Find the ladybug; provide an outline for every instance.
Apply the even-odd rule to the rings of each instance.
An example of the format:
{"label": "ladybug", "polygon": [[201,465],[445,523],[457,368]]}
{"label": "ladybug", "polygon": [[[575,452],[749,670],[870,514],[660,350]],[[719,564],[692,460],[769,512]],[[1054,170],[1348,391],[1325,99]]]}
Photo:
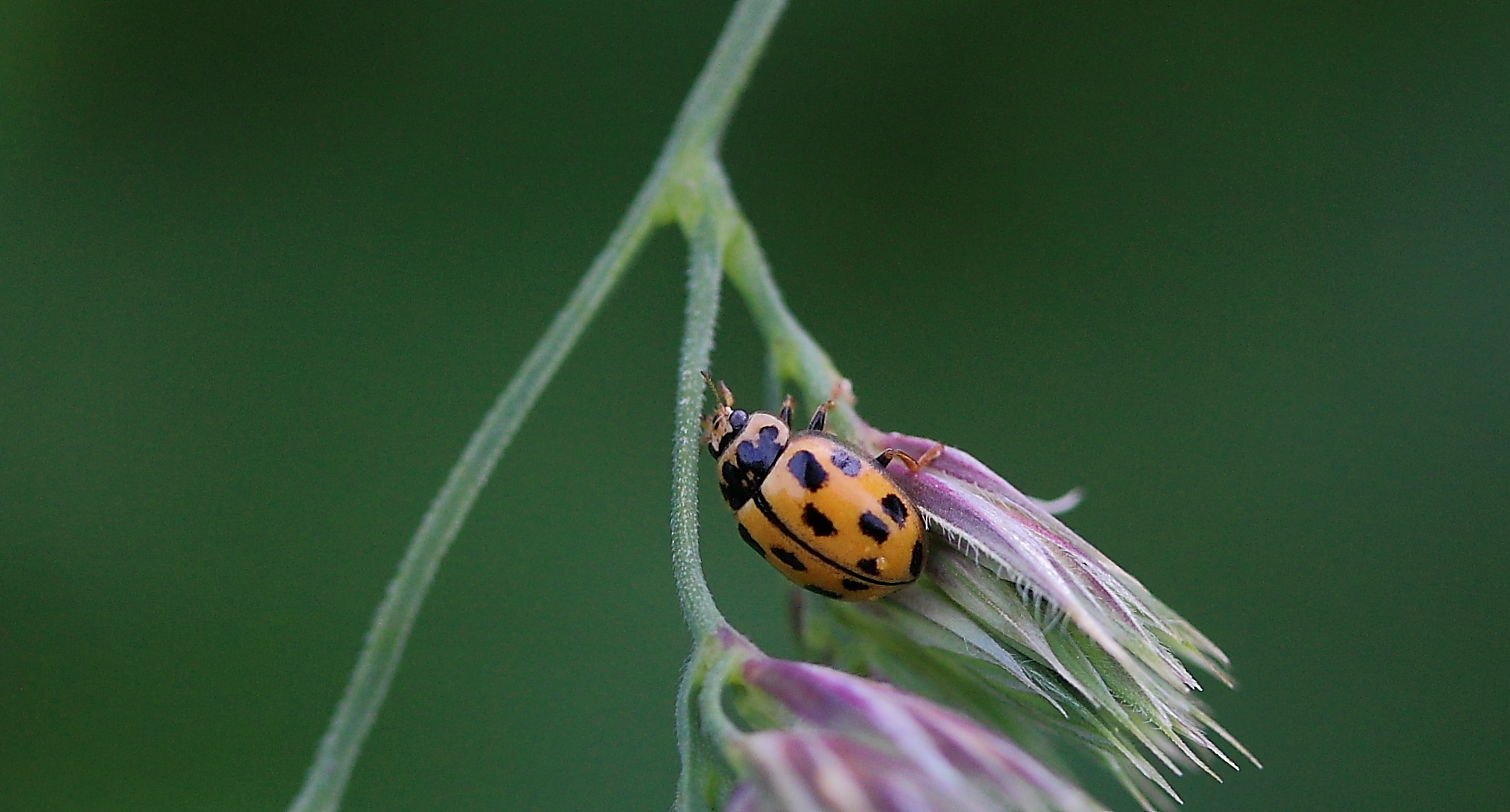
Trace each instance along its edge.
{"label": "ladybug", "polygon": [[736,409],[730,389],[707,379],[720,403],[702,420],[708,449],[718,463],[718,481],[725,500],[737,518],[739,535],[754,550],[792,582],[823,597],[848,601],[874,600],[917,581],[927,557],[927,540],[917,508],[884,471],[894,458],[915,471],[938,453],[933,450],[920,461],[891,448],[875,458],[823,430],[832,399],[818,408],[804,431],[792,431],[792,398],[787,396],[779,414]]}

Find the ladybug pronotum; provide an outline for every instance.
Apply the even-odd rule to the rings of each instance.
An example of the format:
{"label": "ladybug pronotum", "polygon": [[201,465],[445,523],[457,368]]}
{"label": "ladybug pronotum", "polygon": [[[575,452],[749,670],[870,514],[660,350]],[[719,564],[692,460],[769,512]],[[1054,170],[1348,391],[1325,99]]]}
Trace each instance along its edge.
{"label": "ladybug pronotum", "polygon": [[805,431],[792,432],[792,399],[787,397],[779,414],[735,409],[732,393],[722,382],[712,385],[719,401],[713,413],[703,418],[708,450],[718,463],[718,482],[727,505],[734,511],[742,539],[789,580],[817,595],[847,601],[873,600],[917,581],[927,557],[927,539],[915,505],[884,472],[893,458],[916,470],[930,455],[919,461],[890,448],[875,458],[823,430],[831,401],[819,407]]}

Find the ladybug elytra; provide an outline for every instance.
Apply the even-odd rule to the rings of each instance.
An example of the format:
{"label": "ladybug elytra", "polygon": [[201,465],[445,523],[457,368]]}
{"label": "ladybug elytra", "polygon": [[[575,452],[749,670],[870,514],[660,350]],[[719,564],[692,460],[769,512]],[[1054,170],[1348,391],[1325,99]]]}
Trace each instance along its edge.
{"label": "ladybug elytra", "polygon": [[718,463],[718,481],[726,503],[734,512],[742,539],[789,580],[823,597],[849,601],[873,600],[917,581],[927,558],[927,538],[916,507],[884,471],[894,458],[916,471],[932,454],[919,461],[891,448],[874,458],[822,429],[832,400],[818,408],[805,430],[792,432],[792,399],[788,395],[779,414],[735,409],[733,395],[722,382],[712,385],[719,401],[713,413],[703,418],[708,450]]}

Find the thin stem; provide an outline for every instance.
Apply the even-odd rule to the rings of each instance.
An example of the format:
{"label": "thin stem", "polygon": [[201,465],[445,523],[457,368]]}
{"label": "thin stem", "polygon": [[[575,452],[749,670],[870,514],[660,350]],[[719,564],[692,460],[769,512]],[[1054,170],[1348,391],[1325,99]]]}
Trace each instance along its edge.
{"label": "thin stem", "polygon": [[[721,751],[729,732],[715,723],[712,734],[705,715],[705,696],[710,691],[720,691],[722,686],[710,682],[710,672],[720,661],[736,655],[724,645],[720,635],[714,634],[701,639],[689,658],[678,688],[676,711],[678,741],[682,764],[674,807],[675,812],[711,812],[711,805],[716,804],[732,777]],[[728,678],[725,670],[717,675],[720,680]],[[732,730],[732,723],[723,715],[725,725]]]}
{"label": "thin stem", "polygon": [[679,366],[673,442],[671,535],[673,571],[685,621],[697,641],[709,635],[724,622],[703,576],[698,539],[698,465],[702,440],[699,420],[706,388],[702,375],[710,365],[722,275],[722,242],[715,213],[706,207],[690,234],[689,291]]}
{"label": "thin stem", "polygon": [[[745,302],[768,347],[771,385],[776,388],[786,381],[795,382],[808,404],[821,403],[834,395],[835,389],[844,379],[828,355],[806,330],[787,306],[752,226],[745,216],[727,183],[713,189],[716,199],[713,205],[730,213],[734,221],[728,263],[728,276]],[[844,436],[857,421],[852,406],[840,400],[830,417],[830,429]]]}
{"label": "thin stem", "polygon": [[697,767],[703,759],[707,746],[705,738],[701,734],[700,725],[693,720],[694,704],[691,699],[695,686],[699,684],[702,669],[699,646],[688,660],[679,681],[675,709],[675,724],[681,766],[673,809],[677,812],[700,812],[708,807],[696,782]]}
{"label": "thin stem", "polygon": [[703,732],[710,738],[726,746],[745,735],[729,717],[723,705],[723,695],[733,669],[748,658],[748,652],[723,648],[718,650],[716,658],[706,671],[699,697],[699,713],[702,720]]}
{"label": "thin stem", "polygon": [[678,685],[675,722],[681,766],[674,809],[678,812],[701,812],[708,809],[706,787],[701,785],[708,759],[708,743],[702,731],[691,696],[701,683],[706,668],[705,655],[714,628],[724,622],[705,580],[701,564],[698,525],[697,459],[701,436],[692,431],[704,397],[699,372],[706,370],[711,354],[722,275],[717,225],[706,208],[696,222],[684,222],[683,231],[689,235],[688,299],[678,374],[678,395],[674,421],[672,475],[673,482],[671,528],[673,574],[684,619],[692,633],[695,643]]}
{"label": "thin stem", "polygon": [[[686,192],[699,186],[741,92],[786,0],[741,0],[734,8],[719,41],[682,108],[658,159],[620,224],[568,300],[476,430],[418,528],[374,616],[357,663],[290,812],[332,812],[337,809],[361,747],[386,696],[414,622],[439,565],[496,464],[536,401],[651,231],[672,218],[686,223],[705,205],[701,191]],[[703,582],[696,550],[694,502],[691,516],[693,535],[686,537],[676,565],[684,609],[693,628],[705,628],[720,619]],[[722,249],[707,252],[713,261],[694,261],[693,299],[712,297],[713,306],[696,311],[699,326],[707,320],[707,336],[700,349],[689,342],[684,361],[702,359],[694,369],[707,368]],[[678,415],[691,400],[684,373],[678,399]],[[689,300],[689,336],[693,319],[693,303]],[[673,518],[686,531],[687,517]],[[712,274],[711,287],[699,274]],[[679,432],[688,423],[679,417]]]}
{"label": "thin stem", "polygon": [[786,6],[786,0],[740,0],[732,10],[718,41],[697,81],[681,109],[667,144],[667,152],[685,155],[696,152],[709,157],[716,151],[739,97],[769,37]]}
{"label": "thin stem", "polygon": [[483,418],[418,527],[373,619],[357,662],[300,791],[289,812],[310,812],[337,809],[359,752],[390,687],[416,617],[440,563],[495,466],[536,401],[620,277],[654,225],[653,213],[665,181],[661,172],[648,179],[615,232],[508,385]]}

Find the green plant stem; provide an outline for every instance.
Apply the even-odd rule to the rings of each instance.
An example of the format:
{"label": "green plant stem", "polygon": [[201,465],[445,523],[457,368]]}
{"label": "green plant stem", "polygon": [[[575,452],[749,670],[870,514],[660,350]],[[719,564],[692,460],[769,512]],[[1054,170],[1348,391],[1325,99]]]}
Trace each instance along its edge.
{"label": "green plant stem", "polygon": [[666,152],[685,155],[695,152],[709,157],[716,152],[740,95],[768,39],[786,6],[786,0],[740,0],[732,11],[702,72],[679,113],[666,147]]}
{"label": "green plant stem", "polygon": [[730,653],[719,645],[717,635],[708,635],[699,640],[688,660],[679,683],[676,705],[676,726],[681,767],[673,809],[677,812],[710,812],[725,790],[722,780],[729,777],[727,767],[723,765],[716,738],[709,733],[702,697],[710,690],[721,690],[721,686],[710,686],[708,679],[709,670]]}
{"label": "green plant stem", "polygon": [[677,736],[680,768],[674,805],[675,812],[699,812],[707,807],[704,788],[698,785],[697,775],[706,762],[709,749],[706,738],[702,736],[691,697],[700,684],[703,670],[698,655],[702,648],[698,645],[688,660],[679,681],[675,707],[675,727]]}
{"label": "green plant stem", "polygon": [[749,652],[720,647],[711,658],[712,662],[707,667],[699,699],[699,711],[704,733],[714,740],[726,745],[745,735],[730,718],[723,705],[724,690],[734,669],[748,658]]}
{"label": "green plant stem", "polygon": [[716,212],[706,207],[691,232],[686,317],[678,369],[678,382],[673,441],[671,535],[673,570],[684,618],[695,640],[700,641],[725,623],[703,576],[698,539],[698,478],[702,433],[699,421],[707,385],[701,376],[710,366],[723,269],[723,252]]}
{"label": "green plant stem", "polygon": [[[728,184],[724,183],[710,190],[716,198],[713,205],[729,213],[733,222],[727,273],[746,304],[768,347],[771,380],[775,388],[786,382],[795,383],[806,403],[816,405],[832,397],[835,389],[844,379],[828,355],[806,330],[787,306],[753,228],[741,209]],[[858,421],[851,405],[840,400],[830,416],[830,430],[845,436]]]}
{"label": "green plant stem", "polygon": [[677,791],[676,809],[685,811],[706,809],[707,787],[698,786],[708,754],[707,742],[693,718],[691,694],[701,683],[705,669],[704,656],[717,628],[725,622],[707,585],[701,565],[698,526],[698,467],[701,438],[700,416],[706,386],[702,376],[711,359],[722,277],[722,243],[714,213],[704,206],[702,216],[690,226],[688,288],[685,323],[680,354],[673,436],[671,535],[673,572],[683,616],[696,643],[679,685],[676,722],[681,768]]}
{"label": "green plant stem", "polygon": [[330,812],[337,809],[361,747],[386,696],[414,622],[441,561],[497,463],[523,421],[652,228],[661,182],[646,184],[605,247],[471,437],[412,538],[397,571],[373,617],[361,653],[299,793],[290,806],[291,812]]}
{"label": "green plant stem", "polygon": [[[657,161],[619,225],[559,313],[476,430],[418,528],[374,616],[355,667],[290,812],[332,812],[338,808],[360,749],[386,696],[415,619],[441,561],[491,473],[523,421],[652,229],[675,218],[687,222],[688,202],[701,207],[696,191],[687,201],[686,188],[698,186],[751,71],[785,4],[784,0],[741,0],[732,12],[720,39],[682,108]],[[708,616],[700,596],[682,597],[701,624]]]}

